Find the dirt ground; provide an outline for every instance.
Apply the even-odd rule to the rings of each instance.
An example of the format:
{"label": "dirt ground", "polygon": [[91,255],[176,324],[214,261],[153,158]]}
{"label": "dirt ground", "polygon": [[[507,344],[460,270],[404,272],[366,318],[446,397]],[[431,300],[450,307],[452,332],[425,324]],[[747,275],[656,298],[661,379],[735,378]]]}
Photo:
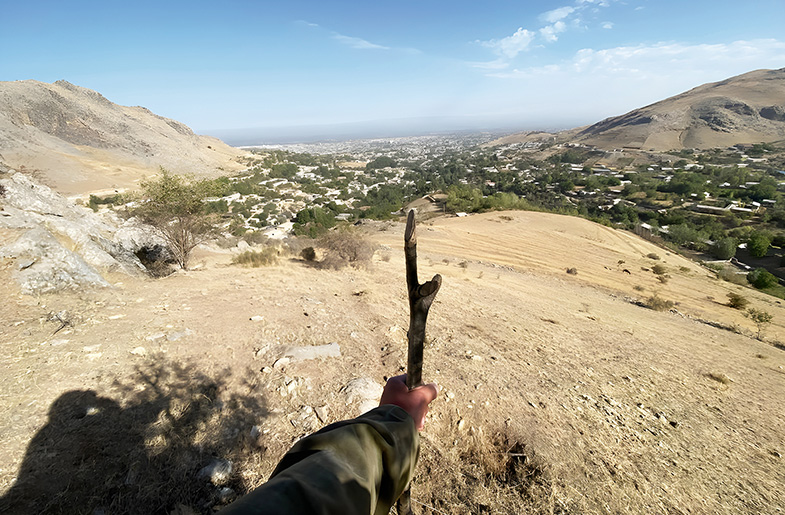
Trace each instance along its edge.
{"label": "dirt ground", "polygon": [[[430,220],[418,226],[420,281],[441,273],[444,282],[429,315],[424,374],[443,388],[427,420],[412,498],[420,513],[779,513],[785,505],[785,424],[785,352],[774,344],[785,339],[785,312],[777,299],[719,280],[699,266],[629,234],[575,218],[540,213],[516,212]],[[0,308],[3,379],[0,389],[0,507],[11,513],[207,513],[232,496],[261,484],[292,441],[330,422],[357,415],[358,407],[344,388],[354,379],[369,378],[380,385],[405,365],[407,312],[401,223],[389,222],[364,227],[379,248],[369,269],[320,270],[289,256],[272,267],[252,269],[231,266],[229,252],[198,250],[195,269],[155,280],[114,276],[112,289],[37,297],[21,296],[11,278],[13,262],[0,263]],[[775,315],[760,341],[750,320],[725,305],[727,292],[740,292],[755,307]],[[341,357],[286,363],[285,347],[339,344]],[[214,459],[231,460],[233,472],[214,486],[198,475]],[[673,311],[658,312],[637,305],[654,294],[676,303]],[[663,284],[650,268],[663,263],[670,278]]]}

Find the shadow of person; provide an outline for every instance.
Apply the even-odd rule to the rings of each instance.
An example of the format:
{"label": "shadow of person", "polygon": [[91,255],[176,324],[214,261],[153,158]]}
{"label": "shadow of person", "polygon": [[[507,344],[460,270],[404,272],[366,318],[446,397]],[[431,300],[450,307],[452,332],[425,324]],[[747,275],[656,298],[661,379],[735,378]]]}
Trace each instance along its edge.
{"label": "shadow of person", "polygon": [[266,415],[265,407],[258,396],[242,396],[229,392],[225,403],[220,395],[225,388],[226,371],[215,380],[188,367],[174,363],[150,363],[137,369],[137,374],[125,382],[116,384],[124,405],[92,390],[74,390],[62,394],[50,407],[47,424],[31,439],[14,484],[0,501],[0,513],[19,514],[41,513],[138,514],[169,513],[180,504],[208,513],[216,501],[216,487],[208,481],[197,479],[197,471],[217,458],[228,459],[245,450],[240,434]]}

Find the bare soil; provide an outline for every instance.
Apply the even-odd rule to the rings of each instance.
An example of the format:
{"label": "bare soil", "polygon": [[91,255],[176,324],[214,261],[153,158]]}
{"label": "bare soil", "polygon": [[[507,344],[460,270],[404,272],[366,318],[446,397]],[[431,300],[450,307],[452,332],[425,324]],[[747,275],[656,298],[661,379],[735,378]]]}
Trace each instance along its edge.
{"label": "bare soil", "polygon": [[[420,513],[777,513],[785,503],[785,431],[785,351],[774,345],[785,338],[785,312],[776,299],[714,278],[710,272],[635,236],[575,218],[538,213],[516,212],[430,220],[418,226],[421,282],[437,272],[445,279],[429,316],[424,375],[442,386],[427,422],[412,496]],[[13,262],[0,263],[0,308],[3,381],[0,387],[0,507],[11,513],[206,513],[221,502],[219,490],[197,474],[215,458],[232,460],[234,470],[224,483],[239,494],[263,482],[292,441],[330,422],[357,415],[358,406],[341,391],[352,379],[368,377],[379,383],[404,368],[407,318],[402,223],[372,223],[364,228],[380,246],[369,269],[320,270],[292,257],[265,269],[231,267],[231,254],[200,249],[196,269],[153,281],[115,275],[112,289],[38,297],[20,296],[12,280]],[[750,320],[725,305],[727,292],[738,292],[775,317],[760,341]],[[339,343],[342,357],[290,363],[278,361],[285,347],[327,344]],[[676,303],[673,311],[658,312],[638,305],[653,294]],[[663,263],[670,277],[664,285],[649,269]]]}

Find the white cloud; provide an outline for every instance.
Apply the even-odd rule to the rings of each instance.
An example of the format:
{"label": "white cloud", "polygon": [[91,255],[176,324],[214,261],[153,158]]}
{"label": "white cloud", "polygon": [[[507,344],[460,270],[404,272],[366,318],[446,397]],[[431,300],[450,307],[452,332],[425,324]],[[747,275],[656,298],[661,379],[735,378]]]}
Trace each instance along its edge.
{"label": "white cloud", "polygon": [[602,28],[608,30],[612,29],[614,27],[614,23],[610,22],[605,22],[602,24]]}
{"label": "white cloud", "polygon": [[390,48],[388,47],[372,43],[366,40],[360,38],[347,36],[341,34],[335,33],[331,37],[341,43],[355,49],[366,49],[389,50]]}
{"label": "white cloud", "polygon": [[574,12],[575,12],[575,7],[565,6],[544,13],[539,17],[543,20],[548,23],[554,23],[565,18]]}
{"label": "white cloud", "polygon": [[565,31],[566,27],[565,23],[561,21],[558,21],[552,25],[547,26],[540,29],[540,33],[545,40],[549,42],[554,42],[558,40],[557,34]]}
{"label": "white cloud", "polygon": [[535,36],[534,32],[519,27],[516,32],[510,36],[503,38],[499,40],[481,41],[481,45],[492,49],[498,55],[511,59],[515,58],[519,53],[527,49]]}
{"label": "white cloud", "polygon": [[495,70],[504,69],[509,67],[509,63],[503,59],[496,59],[496,60],[484,62],[469,62],[468,64],[472,67],[480,69]]}
{"label": "white cloud", "polygon": [[707,44],[691,45],[675,42],[612,48],[603,50],[583,49],[577,52],[573,59],[573,67],[576,72],[599,72],[620,74],[641,73],[651,76],[662,74],[672,76],[680,72],[687,72],[695,70],[719,70],[724,68],[730,70],[746,65],[750,72],[754,67],[769,66],[776,66],[777,61],[782,62],[785,58],[785,42],[772,39],[765,40],[739,41],[722,44]]}

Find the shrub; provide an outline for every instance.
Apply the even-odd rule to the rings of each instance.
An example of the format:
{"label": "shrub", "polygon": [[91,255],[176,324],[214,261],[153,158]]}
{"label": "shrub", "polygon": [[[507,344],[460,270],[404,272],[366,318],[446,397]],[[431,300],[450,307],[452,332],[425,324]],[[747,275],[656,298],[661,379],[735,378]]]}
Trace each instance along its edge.
{"label": "shrub", "polygon": [[567,274],[573,275],[577,275],[578,272],[576,268],[568,268],[566,271]]}
{"label": "shrub", "polygon": [[661,264],[655,264],[651,269],[654,274],[659,275],[663,275],[665,274],[667,270],[665,266]]}
{"label": "shrub", "polygon": [[344,227],[336,230],[332,230],[323,235],[319,240],[319,246],[325,249],[327,253],[323,262],[324,267],[339,269],[348,264],[356,268],[366,266],[370,261],[375,251],[374,246],[362,235],[355,229]]}
{"label": "shrub", "polygon": [[656,278],[663,284],[667,284],[669,280],[669,276],[664,275],[660,275]]}
{"label": "shrub", "polygon": [[663,299],[656,294],[647,299],[646,306],[656,311],[666,311],[672,309],[674,305],[673,301]]}
{"label": "shrub", "polygon": [[655,253],[648,253],[646,257],[653,260],[658,260],[661,258]]}
{"label": "shrub", "polygon": [[250,230],[245,232],[242,236],[242,240],[246,241],[249,244],[265,244],[269,238],[261,231]]}
{"label": "shrub", "polygon": [[752,231],[748,240],[748,248],[750,255],[757,258],[761,258],[766,256],[772,240],[771,236],[768,232],[760,231]]}
{"label": "shrub", "polygon": [[637,285],[633,286],[633,288],[635,291],[639,291],[641,292],[645,290],[646,289],[642,286],[640,285]]}
{"label": "shrub", "polygon": [[756,324],[757,330],[757,338],[761,339],[764,329],[772,322],[773,316],[769,313],[765,311],[754,308],[750,308],[744,315],[749,318]]}
{"label": "shrub", "polygon": [[722,259],[726,260],[734,257],[738,246],[738,242],[735,238],[729,237],[718,239],[712,246],[711,251],[712,255],[718,259]]}
{"label": "shrub", "polygon": [[247,251],[235,256],[231,263],[249,267],[259,267],[277,264],[279,252],[277,248],[273,247],[267,247],[259,251]]}
{"label": "shrub", "polygon": [[744,274],[738,273],[735,268],[722,268],[718,274],[719,278],[726,281],[736,284],[742,285],[746,285],[748,282]]}
{"label": "shrub", "polygon": [[747,281],[759,289],[769,288],[778,284],[778,278],[763,268],[758,268],[747,274]]}
{"label": "shrub", "polygon": [[728,306],[735,309],[744,309],[749,303],[748,299],[737,293],[731,292],[727,294],[728,299]]}
{"label": "shrub", "polygon": [[307,247],[301,250],[300,256],[305,260],[309,262],[312,262],[316,260],[316,253],[314,248],[312,247]]}

